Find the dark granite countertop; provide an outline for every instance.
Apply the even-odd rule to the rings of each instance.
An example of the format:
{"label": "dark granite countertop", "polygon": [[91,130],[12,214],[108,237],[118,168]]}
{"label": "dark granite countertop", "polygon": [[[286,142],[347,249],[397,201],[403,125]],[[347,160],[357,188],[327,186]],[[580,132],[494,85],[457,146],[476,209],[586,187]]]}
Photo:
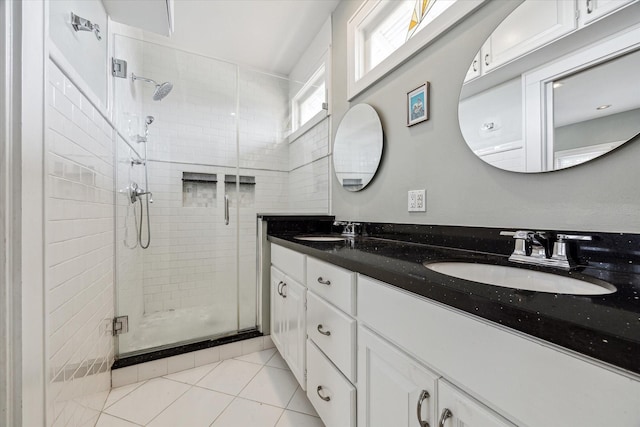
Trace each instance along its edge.
{"label": "dark granite countertop", "polygon": [[[638,236],[629,239],[623,234],[602,234],[595,239],[600,243],[577,255],[589,265],[571,273],[539,267],[517,266],[589,280],[598,279],[606,281],[616,286],[617,291],[611,294],[594,296],[567,295],[518,290],[482,284],[441,274],[423,267],[424,261],[463,261],[514,266],[507,258],[512,248],[513,242],[497,237],[499,230],[473,228],[475,238],[465,241],[469,231],[463,227],[435,227],[431,235],[414,239],[410,230],[398,235],[401,239],[390,238],[384,227],[374,227],[374,233],[365,237],[359,236],[346,242],[333,243],[302,241],[293,238],[300,233],[280,228],[270,232],[268,239],[274,243],[382,281],[430,299],[572,350],[634,373],[640,373],[640,259],[634,248],[638,246]],[[623,239],[629,250],[620,247]],[[436,241],[437,245],[424,243],[429,240]],[[483,233],[487,239],[476,237]],[[608,251],[606,243],[613,245]]]}

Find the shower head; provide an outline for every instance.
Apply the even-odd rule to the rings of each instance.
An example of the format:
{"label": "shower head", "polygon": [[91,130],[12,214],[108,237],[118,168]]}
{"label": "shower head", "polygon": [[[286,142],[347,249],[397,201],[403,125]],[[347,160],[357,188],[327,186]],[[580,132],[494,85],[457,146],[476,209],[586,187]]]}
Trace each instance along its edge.
{"label": "shower head", "polygon": [[173,84],[170,82],[166,82],[159,84],[154,80],[140,76],[136,76],[136,75],[132,73],[132,81],[140,80],[152,83],[156,86],[153,96],[153,100],[157,101],[161,100],[169,94],[173,87]]}
{"label": "shower head", "polygon": [[157,85],[153,95],[153,99],[156,101],[160,101],[161,100],[170,93],[173,88],[173,84],[170,82],[164,82],[164,83]]}
{"label": "shower head", "polygon": [[155,119],[154,116],[146,116],[145,121],[146,124],[149,125],[153,123]]}

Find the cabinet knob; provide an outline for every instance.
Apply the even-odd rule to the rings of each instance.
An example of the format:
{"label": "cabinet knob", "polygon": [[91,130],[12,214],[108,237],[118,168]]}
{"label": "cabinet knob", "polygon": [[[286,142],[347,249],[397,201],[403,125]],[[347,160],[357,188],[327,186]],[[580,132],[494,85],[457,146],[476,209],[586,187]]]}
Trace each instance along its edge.
{"label": "cabinet knob", "polygon": [[422,420],[422,406],[425,400],[429,398],[430,394],[426,390],[422,390],[422,391],[419,397],[417,405],[417,416],[419,423],[420,427],[430,427],[428,421],[426,421]]}
{"label": "cabinet knob", "polygon": [[453,416],[453,413],[447,408],[445,408],[442,413],[441,416],[439,423],[439,427],[444,427],[445,421]]}
{"label": "cabinet knob", "polygon": [[317,281],[321,284],[328,285],[328,286],[331,285],[331,281],[329,280],[325,280],[321,277],[318,277]]}
{"label": "cabinet knob", "polygon": [[318,395],[322,400],[327,402],[331,400],[330,396],[323,396],[321,393],[321,392],[323,389],[323,387],[322,386],[318,386],[317,389],[317,393]]}
{"label": "cabinet knob", "polygon": [[323,326],[322,324],[318,324],[317,329],[319,333],[326,336],[330,336],[331,334],[331,332],[329,331],[324,331],[322,330]]}

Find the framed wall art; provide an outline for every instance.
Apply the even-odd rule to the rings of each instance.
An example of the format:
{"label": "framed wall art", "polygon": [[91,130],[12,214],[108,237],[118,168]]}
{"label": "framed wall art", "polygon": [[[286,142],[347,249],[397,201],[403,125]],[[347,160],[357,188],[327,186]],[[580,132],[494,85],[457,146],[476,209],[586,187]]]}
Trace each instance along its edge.
{"label": "framed wall art", "polygon": [[427,82],[417,88],[407,93],[407,126],[412,126],[429,119],[429,90],[430,84]]}

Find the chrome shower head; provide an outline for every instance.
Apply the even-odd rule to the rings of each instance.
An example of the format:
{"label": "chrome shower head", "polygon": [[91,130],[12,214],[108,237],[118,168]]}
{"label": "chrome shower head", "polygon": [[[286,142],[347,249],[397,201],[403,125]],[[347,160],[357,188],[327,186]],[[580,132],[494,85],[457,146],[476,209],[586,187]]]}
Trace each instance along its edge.
{"label": "chrome shower head", "polygon": [[173,88],[173,84],[170,82],[164,82],[164,83],[157,85],[155,91],[153,95],[153,99],[157,101],[161,100],[169,94]]}
{"label": "chrome shower head", "polygon": [[145,121],[146,125],[149,125],[153,123],[155,119],[154,116],[146,116]]}
{"label": "chrome shower head", "polygon": [[140,76],[136,76],[133,72],[132,75],[132,81],[140,80],[152,83],[156,86],[153,96],[153,100],[159,101],[166,97],[173,88],[173,84],[169,82],[165,82],[161,84],[159,84],[154,80]]}

